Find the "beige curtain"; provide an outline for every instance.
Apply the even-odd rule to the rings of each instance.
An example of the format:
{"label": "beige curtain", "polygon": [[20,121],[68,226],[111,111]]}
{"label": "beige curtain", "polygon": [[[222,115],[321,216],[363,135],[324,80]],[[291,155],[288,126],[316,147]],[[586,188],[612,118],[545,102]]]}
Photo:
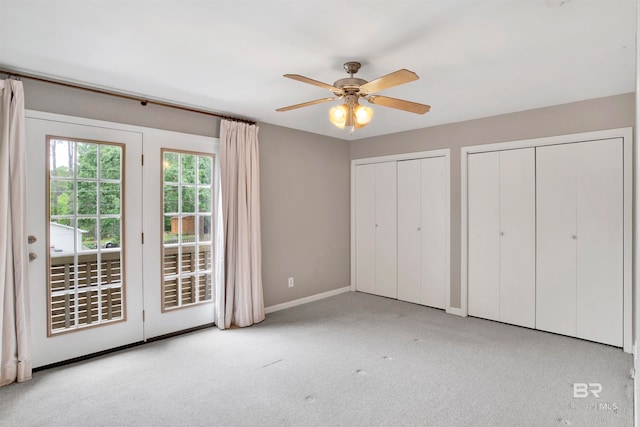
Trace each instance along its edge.
{"label": "beige curtain", "polygon": [[28,264],[26,211],[26,146],[24,116],[24,98],[22,82],[14,80],[0,81],[0,313],[0,386],[16,381],[21,382],[31,379],[30,322],[27,272]]}
{"label": "beige curtain", "polygon": [[259,170],[258,126],[226,120],[222,120],[220,134],[221,211],[222,215],[220,227],[222,231],[216,258],[219,279],[216,284],[216,310],[217,326],[222,329],[229,328],[232,324],[242,327],[261,322],[265,318],[262,286],[261,267],[260,191]]}

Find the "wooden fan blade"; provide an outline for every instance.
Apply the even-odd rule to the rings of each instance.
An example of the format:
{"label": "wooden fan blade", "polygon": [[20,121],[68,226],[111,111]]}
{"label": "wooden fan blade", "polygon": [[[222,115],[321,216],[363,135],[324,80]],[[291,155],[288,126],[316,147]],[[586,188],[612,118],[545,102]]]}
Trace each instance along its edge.
{"label": "wooden fan blade", "polygon": [[282,112],[287,111],[304,107],[322,103],[332,101],[338,98],[328,97],[330,98],[325,98],[319,99],[312,101],[307,102],[289,106],[280,108],[275,111]]}
{"label": "wooden fan blade", "polygon": [[337,92],[342,92],[342,90],[334,86],[296,74],[285,74],[284,77],[285,77],[305,83],[317,86],[334,92],[339,91]]}
{"label": "wooden fan blade", "polygon": [[418,114],[424,114],[430,110],[430,106],[423,104],[382,96],[371,96],[367,98],[368,102],[376,105],[380,105],[392,108],[410,112]]}
{"label": "wooden fan blade", "polygon": [[391,87],[407,83],[413,81],[418,80],[419,78],[416,73],[405,69],[402,69],[379,78],[360,86],[360,92],[367,94],[380,91]]}

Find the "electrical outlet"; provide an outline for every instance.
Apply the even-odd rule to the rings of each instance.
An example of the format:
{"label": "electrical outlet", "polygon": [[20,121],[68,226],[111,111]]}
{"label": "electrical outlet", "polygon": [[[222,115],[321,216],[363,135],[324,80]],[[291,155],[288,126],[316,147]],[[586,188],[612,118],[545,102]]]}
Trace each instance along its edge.
{"label": "electrical outlet", "polygon": [[288,287],[294,287],[294,279],[293,277],[289,277],[288,280]]}

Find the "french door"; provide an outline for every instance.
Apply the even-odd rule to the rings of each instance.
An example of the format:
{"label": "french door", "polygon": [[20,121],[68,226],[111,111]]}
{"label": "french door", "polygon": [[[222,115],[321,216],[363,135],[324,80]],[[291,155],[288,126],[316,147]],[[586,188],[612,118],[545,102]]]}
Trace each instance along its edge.
{"label": "french door", "polygon": [[29,269],[33,356],[34,368],[145,340],[149,338],[213,322],[213,188],[215,158],[213,139],[28,111],[26,123],[28,166],[28,234],[37,238],[29,249],[36,256]]}
{"label": "french door", "polygon": [[145,144],[144,167],[145,199],[144,235],[145,291],[144,296],[145,318],[145,337],[152,338],[214,322],[213,275],[213,241],[215,200],[213,191],[215,179],[214,171],[216,158],[211,138],[167,132],[152,131],[144,136],[154,143]]}
{"label": "french door", "polygon": [[142,172],[140,165],[142,150],[142,133],[39,119],[28,116],[26,122],[28,154],[28,233],[37,239],[29,248],[38,257],[31,262],[29,270],[33,356],[34,368],[143,340],[142,245],[140,237],[142,230]]}

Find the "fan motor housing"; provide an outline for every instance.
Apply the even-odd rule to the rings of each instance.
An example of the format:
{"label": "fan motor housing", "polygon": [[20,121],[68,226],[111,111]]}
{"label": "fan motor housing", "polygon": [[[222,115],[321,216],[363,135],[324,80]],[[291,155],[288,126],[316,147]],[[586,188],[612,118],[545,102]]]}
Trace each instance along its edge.
{"label": "fan motor housing", "polygon": [[334,86],[339,88],[342,89],[351,89],[358,88],[363,85],[367,83],[368,83],[365,79],[356,78],[350,77],[352,78],[346,78],[340,79],[335,82],[334,81]]}
{"label": "fan motor housing", "polygon": [[349,78],[345,78],[337,80],[334,84],[334,86],[340,89],[346,93],[352,91],[350,92],[358,93],[359,87],[369,82],[365,81],[367,80],[356,78],[351,77]]}

